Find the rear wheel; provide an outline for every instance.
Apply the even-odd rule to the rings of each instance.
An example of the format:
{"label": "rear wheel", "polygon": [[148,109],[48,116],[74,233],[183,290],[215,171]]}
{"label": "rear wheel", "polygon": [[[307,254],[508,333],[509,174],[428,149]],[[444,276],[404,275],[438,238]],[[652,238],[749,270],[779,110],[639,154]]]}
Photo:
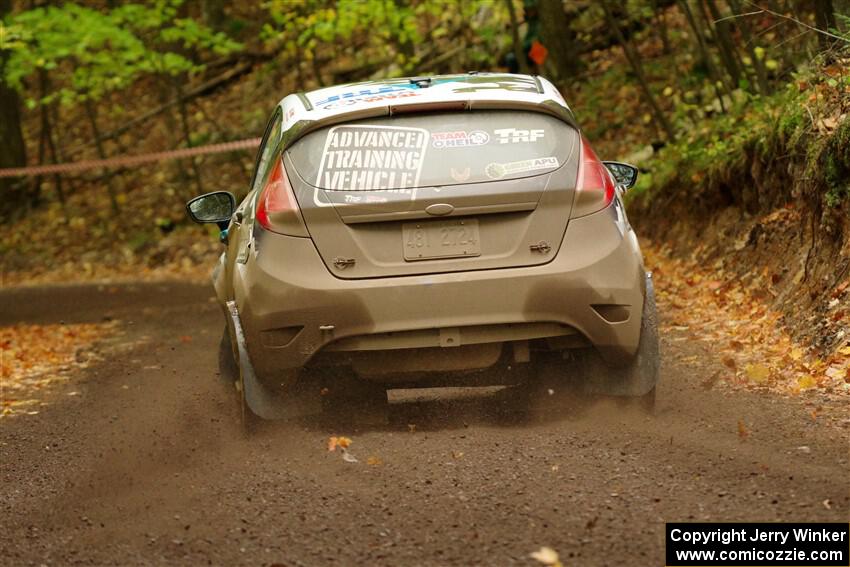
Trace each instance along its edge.
{"label": "rear wheel", "polygon": [[630,362],[624,366],[612,366],[605,363],[596,351],[592,349],[580,354],[569,369],[563,360],[544,362],[541,373],[551,384],[554,380],[579,393],[624,397],[643,409],[651,412],[655,404],[655,394],[660,364],[660,354],[657,324],[657,314],[652,278],[647,274],[646,288],[641,325],[641,332],[637,352]]}
{"label": "rear wheel", "polygon": [[636,355],[628,365],[620,369],[613,369],[612,376],[616,382],[613,386],[611,393],[615,394],[640,398],[644,404],[654,406],[655,396],[655,390],[658,379],[660,363],[660,352],[657,322],[657,314],[653,283],[651,275],[647,275],[645,297],[642,318],[640,339]]}
{"label": "rear wheel", "polygon": [[239,373],[235,354],[227,327],[225,325],[219,345],[218,359],[219,375],[221,379],[232,385],[239,379]]}

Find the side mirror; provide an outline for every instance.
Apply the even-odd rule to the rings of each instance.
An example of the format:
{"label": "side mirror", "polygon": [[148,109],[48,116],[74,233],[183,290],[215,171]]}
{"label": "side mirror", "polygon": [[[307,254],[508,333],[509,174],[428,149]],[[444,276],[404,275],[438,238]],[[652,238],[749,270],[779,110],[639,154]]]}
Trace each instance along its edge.
{"label": "side mirror", "polygon": [[233,214],[235,207],[235,198],[231,193],[224,191],[217,191],[198,196],[186,203],[186,209],[189,216],[195,223],[215,223],[226,228],[228,222]]}
{"label": "side mirror", "polygon": [[619,186],[626,190],[632,188],[636,183],[638,175],[638,170],[635,166],[621,162],[607,161],[601,162],[606,166],[613,176]]}

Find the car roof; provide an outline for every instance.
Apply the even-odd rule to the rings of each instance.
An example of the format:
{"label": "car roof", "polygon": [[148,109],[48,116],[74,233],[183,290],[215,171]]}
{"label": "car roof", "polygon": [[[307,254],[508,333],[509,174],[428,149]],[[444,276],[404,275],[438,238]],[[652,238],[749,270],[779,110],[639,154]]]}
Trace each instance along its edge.
{"label": "car roof", "polygon": [[285,148],[307,133],[324,126],[366,118],[414,112],[461,110],[504,109],[528,110],[550,114],[577,128],[574,117],[566,102],[551,82],[539,76],[515,74],[470,72],[463,74],[411,77],[354,83],[287,95],[279,104],[282,110],[282,140]]}

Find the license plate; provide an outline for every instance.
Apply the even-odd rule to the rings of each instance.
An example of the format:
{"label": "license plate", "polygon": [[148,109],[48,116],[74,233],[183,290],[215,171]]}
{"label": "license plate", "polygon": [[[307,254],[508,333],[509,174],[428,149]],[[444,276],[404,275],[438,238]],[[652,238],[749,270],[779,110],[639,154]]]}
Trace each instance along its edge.
{"label": "license plate", "polygon": [[461,220],[429,221],[414,223],[406,223],[402,225],[404,253],[405,260],[412,261],[439,258],[472,257],[481,255],[478,225],[478,221],[474,219],[465,219]]}

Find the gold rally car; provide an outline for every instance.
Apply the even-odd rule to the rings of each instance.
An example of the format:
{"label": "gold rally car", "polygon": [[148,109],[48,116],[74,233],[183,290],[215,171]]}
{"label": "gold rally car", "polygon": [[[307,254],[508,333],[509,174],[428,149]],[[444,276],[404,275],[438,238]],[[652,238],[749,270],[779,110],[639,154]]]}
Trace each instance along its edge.
{"label": "gold rally car", "polygon": [[342,396],[386,396],[386,388],[439,385],[532,384],[545,378],[590,392],[653,399],[658,376],[659,352],[652,279],[644,268],[638,242],[626,216],[621,196],[636,180],[637,170],[626,164],[600,161],[582,134],[569,107],[553,85],[539,76],[470,73],[359,83],[288,95],[275,107],[262,140],[249,192],[238,206],[230,192],[215,192],[196,197],[186,207],[194,221],[219,223],[226,247],[213,274],[215,292],[227,319],[221,354],[222,369],[241,393],[244,414],[272,418],[286,415],[286,397],[302,385]]}

